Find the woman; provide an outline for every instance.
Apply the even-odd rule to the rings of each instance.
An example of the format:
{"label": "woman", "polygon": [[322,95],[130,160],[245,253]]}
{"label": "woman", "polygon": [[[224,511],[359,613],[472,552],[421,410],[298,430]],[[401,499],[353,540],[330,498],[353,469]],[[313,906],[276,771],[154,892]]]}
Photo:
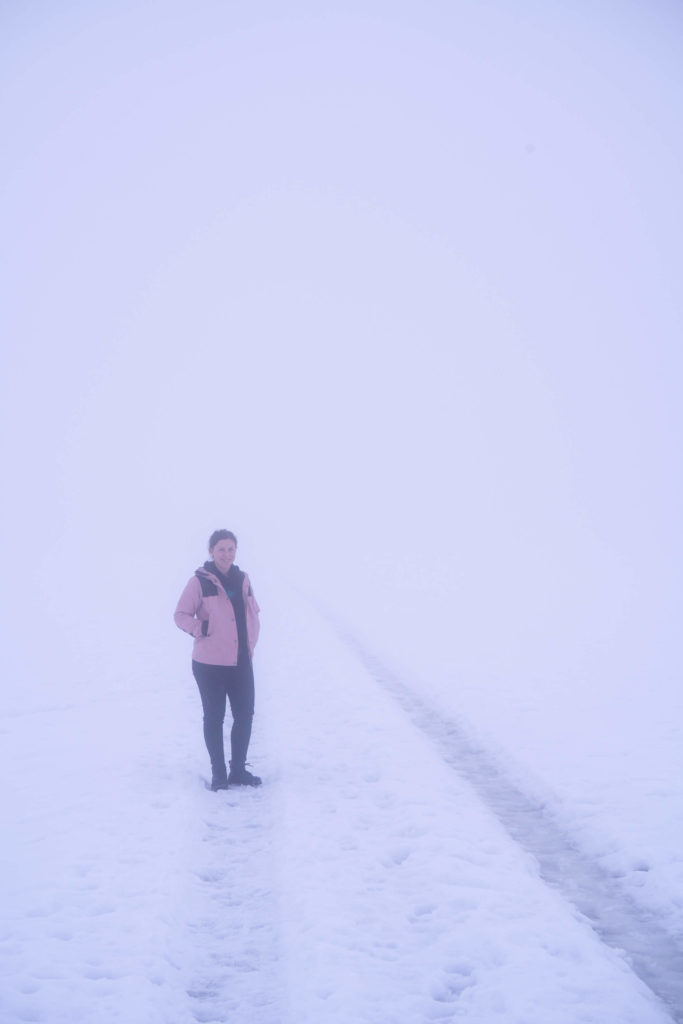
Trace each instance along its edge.
{"label": "woman", "polygon": [[[194,637],[192,671],[199,688],[203,709],[204,737],[211,761],[212,775],[211,790],[225,790],[230,785],[259,786],[262,780],[245,769],[254,711],[254,684],[252,658],[259,631],[258,607],[247,575],[234,564],[238,538],[230,531],[222,529],[214,532],[209,539],[210,560],[197,570],[183,591],[173,617],[177,626]],[[228,698],[232,716],[230,773],[226,768],[223,737],[223,725]]]}

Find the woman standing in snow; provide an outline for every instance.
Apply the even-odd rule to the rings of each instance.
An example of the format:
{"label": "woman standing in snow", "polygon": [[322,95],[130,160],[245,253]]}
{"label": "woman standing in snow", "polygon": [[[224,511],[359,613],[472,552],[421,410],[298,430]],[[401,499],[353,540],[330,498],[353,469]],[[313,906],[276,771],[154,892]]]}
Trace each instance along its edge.
{"label": "woman standing in snow", "polygon": [[[209,539],[210,560],[196,571],[181,594],[174,617],[177,626],[194,637],[192,670],[199,689],[202,703],[204,736],[212,767],[211,790],[227,789],[229,785],[259,786],[262,780],[245,769],[254,711],[254,682],[252,658],[259,631],[258,606],[253,594],[248,576],[234,564],[238,540],[231,531],[223,529],[214,532]],[[223,726],[228,699],[232,716],[230,773],[226,769],[223,735]]]}

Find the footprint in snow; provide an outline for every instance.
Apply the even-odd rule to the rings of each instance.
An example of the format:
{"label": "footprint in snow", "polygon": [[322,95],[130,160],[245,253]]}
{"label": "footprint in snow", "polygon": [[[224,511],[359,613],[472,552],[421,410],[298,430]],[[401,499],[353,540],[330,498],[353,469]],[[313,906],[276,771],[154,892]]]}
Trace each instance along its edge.
{"label": "footprint in snow", "polygon": [[465,990],[475,984],[472,969],[467,965],[456,964],[446,968],[445,972],[447,976],[440,981],[433,984],[431,991],[432,998],[439,1003],[451,1003],[457,1000]]}
{"label": "footprint in snow", "polygon": [[393,850],[389,857],[383,860],[383,864],[388,867],[399,866],[403,864],[410,856],[412,851],[404,847]]}
{"label": "footprint in snow", "polygon": [[419,921],[423,921],[433,913],[436,908],[436,904],[425,904],[416,906],[409,916],[410,923],[415,923]]}
{"label": "footprint in snow", "polygon": [[187,995],[192,999],[200,1001],[205,1001],[209,999],[214,999],[218,997],[220,993],[217,987],[210,985],[200,989],[191,989],[187,991]]}
{"label": "footprint in snow", "polygon": [[83,977],[89,980],[95,981],[104,980],[118,980],[122,975],[108,969],[92,967],[83,972]]}
{"label": "footprint in snow", "polygon": [[206,883],[215,883],[222,882],[226,876],[226,872],[221,869],[196,872],[197,878]]}

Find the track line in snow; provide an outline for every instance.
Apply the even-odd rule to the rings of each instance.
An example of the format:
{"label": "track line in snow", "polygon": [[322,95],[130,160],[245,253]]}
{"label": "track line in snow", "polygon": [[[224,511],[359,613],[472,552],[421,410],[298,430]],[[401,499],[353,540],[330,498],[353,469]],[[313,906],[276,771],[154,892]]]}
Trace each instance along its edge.
{"label": "track line in snow", "polygon": [[187,1020],[199,1024],[221,1024],[241,1018],[255,1024],[281,1024],[283,995],[279,971],[281,957],[278,932],[279,917],[273,884],[272,839],[267,795],[260,791],[229,790],[216,793],[204,792],[202,824],[191,883],[194,895],[184,928],[196,953],[187,981]]}
{"label": "track line in snow", "polygon": [[635,904],[607,871],[579,849],[558,824],[550,809],[525,795],[507,776],[491,755],[471,741],[455,719],[446,717],[416,693],[345,629],[339,629],[340,637],[359,659],[375,681],[391,694],[417,727],[437,746],[444,761],[468,782],[517,843],[537,859],[541,879],[556,889],[582,913],[605,944],[626,956],[634,972],[666,1005],[674,1020],[683,1024],[683,948],[676,939],[660,925],[653,914]]}

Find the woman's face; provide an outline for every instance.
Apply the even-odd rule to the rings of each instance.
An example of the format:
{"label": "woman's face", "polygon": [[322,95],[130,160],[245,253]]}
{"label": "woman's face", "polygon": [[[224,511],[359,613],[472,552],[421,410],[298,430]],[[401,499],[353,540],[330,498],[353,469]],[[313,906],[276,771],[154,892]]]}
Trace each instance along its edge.
{"label": "woman's face", "polygon": [[218,569],[222,572],[227,573],[234,561],[236,554],[236,547],[234,541],[229,539],[225,539],[217,542],[214,547],[209,551]]}

